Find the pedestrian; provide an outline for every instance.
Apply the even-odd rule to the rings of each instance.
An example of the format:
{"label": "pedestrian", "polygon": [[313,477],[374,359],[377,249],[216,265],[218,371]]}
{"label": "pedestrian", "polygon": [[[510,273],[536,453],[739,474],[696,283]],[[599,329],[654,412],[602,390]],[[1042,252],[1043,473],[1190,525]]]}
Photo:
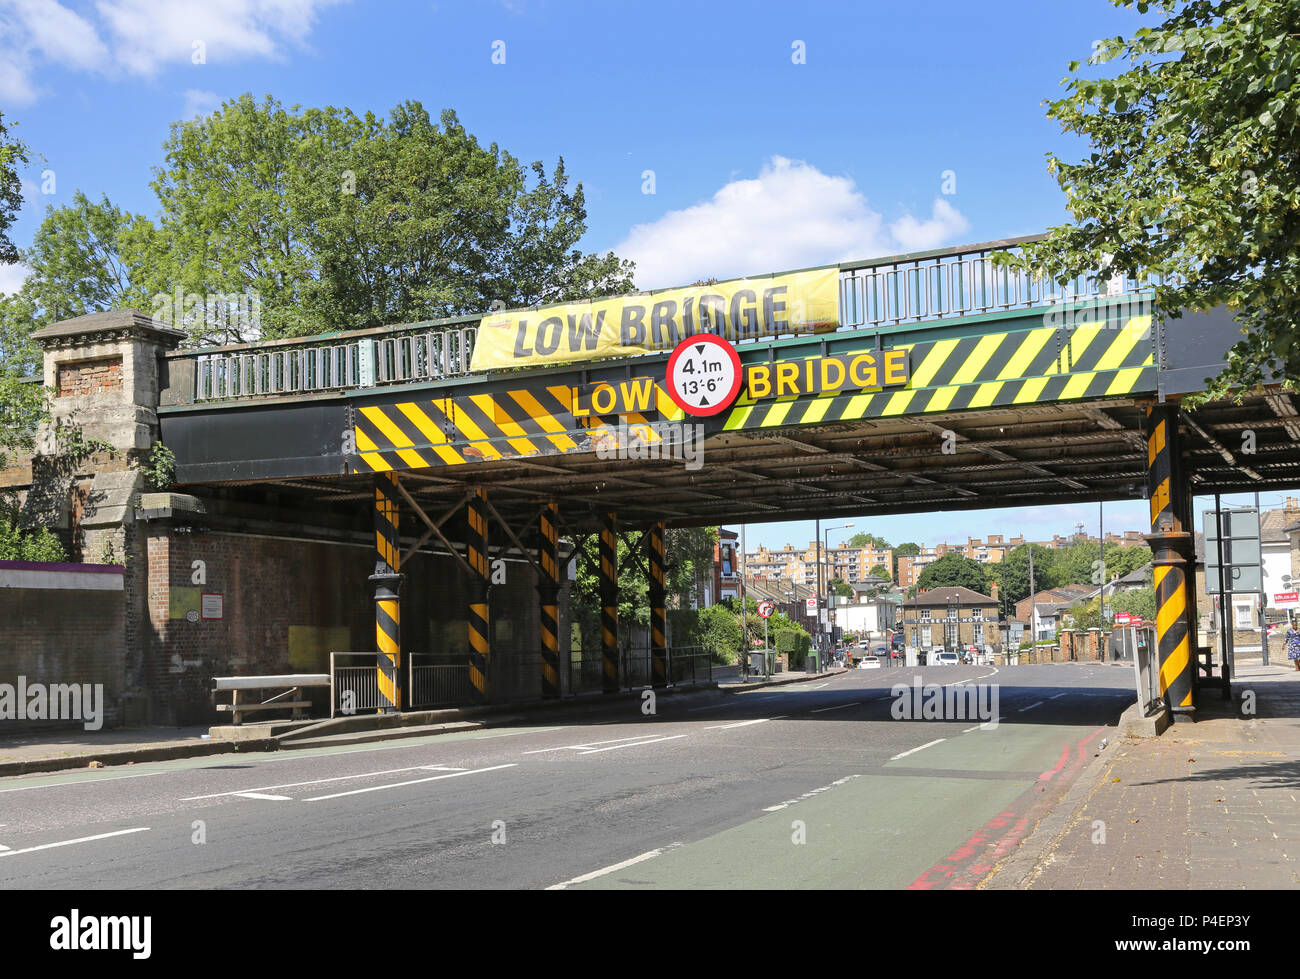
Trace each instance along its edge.
{"label": "pedestrian", "polygon": [[1292,661],[1296,670],[1300,672],[1300,631],[1293,622],[1290,626],[1285,637],[1285,642],[1288,659]]}

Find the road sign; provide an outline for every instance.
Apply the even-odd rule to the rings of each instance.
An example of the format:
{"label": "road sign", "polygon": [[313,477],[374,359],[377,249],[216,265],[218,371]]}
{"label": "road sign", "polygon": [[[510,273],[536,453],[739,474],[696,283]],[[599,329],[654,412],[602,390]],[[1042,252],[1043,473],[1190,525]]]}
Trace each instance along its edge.
{"label": "road sign", "polygon": [[[1263,582],[1259,514],[1253,506],[1221,510],[1221,528],[1213,510],[1206,510],[1203,515],[1205,566],[1205,589],[1207,594],[1229,593],[1244,594],[1260,593],[1263,589]],[[1224,588],[1220,584],[1219,553],[1222,549]]]}
{"label": "road sign", "polygon": [[1274,607],[1281,608],[1294,607],[1300,605],[1300,592],[1292,591],[1287,592],[1275,593],[1273,597],[1273,603]]}
{"label": "road sign", "polygon": [[1128,613],[1116,613],[1114,617],[1114,624],[1118,626],[1127,626],[1133,621],[1134,617]]}
{"label": "road sign", "polygon": [[772,615],[775,609],[775,604],[769,600],[764,600],[757,603],[757,614],[761,617],[766,619]]}
{"label": "road sign", "polygon": [[666,369],[666,387],[674,402],[688,414],[701,417],[714,415],[724,410],[735,400],[742,383],[742,374],[739,358],[732,344],[723,338],[709,334],[698,334],[680,342],[669,358]]}
{"label": "road sign", "polygon": [[811,597],[806,600],[806,610],[808,614],[815,614],[817,610],[817,600],[815,597]]}

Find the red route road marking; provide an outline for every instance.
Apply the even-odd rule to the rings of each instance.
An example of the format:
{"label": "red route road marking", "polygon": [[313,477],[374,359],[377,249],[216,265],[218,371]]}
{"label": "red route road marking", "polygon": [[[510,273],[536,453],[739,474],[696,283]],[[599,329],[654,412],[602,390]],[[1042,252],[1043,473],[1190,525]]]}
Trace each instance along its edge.
{"label": "red route road marking", "polygon": [[[924,872],[904,889],[911,890],[927,890],[942,887],[953,889],[972,889],[996,863],[1027,835],[1031,821],[1030,815],[1018,815],[1015,808],[1008,808],[996,816],[943,859]],[[1068,741],[1063,744],[1061,757],[1056,766],[1039,776],[1034,788],[1042,792],[1045,782],[1066,769],[1072,773],[1083,766],[1086,759],[1086,744],[1104,729],[1099,726],[1077,742],[1073,752]],[[1017,802],[1028,801],[1032,807],[1032,801],[1023,795]]]}

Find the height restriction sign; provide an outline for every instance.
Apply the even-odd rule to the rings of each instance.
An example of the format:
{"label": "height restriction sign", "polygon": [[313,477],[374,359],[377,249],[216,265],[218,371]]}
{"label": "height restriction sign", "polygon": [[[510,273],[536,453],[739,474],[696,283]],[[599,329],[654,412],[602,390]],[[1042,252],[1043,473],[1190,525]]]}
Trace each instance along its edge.
{"label": "height restriction sign", "polygon": [[699,334],[686,339],[677,345],[669,359],[666,370],[666,387],[674,402],[688,414],[701,417],[715,415],[729,406],[737,396],[742,383],[742,373],[739,358],[731,343],[720,337],[709,334]]}

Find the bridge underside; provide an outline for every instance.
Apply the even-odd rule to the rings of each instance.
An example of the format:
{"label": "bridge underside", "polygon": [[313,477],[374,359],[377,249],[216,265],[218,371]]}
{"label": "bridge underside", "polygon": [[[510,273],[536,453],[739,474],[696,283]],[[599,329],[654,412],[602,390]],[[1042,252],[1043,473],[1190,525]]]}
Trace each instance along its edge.
{"label": "bridge underside", "polygon": [[[526,524],[544,502],[561,500],[563,525],[572,530],[595,531],[604,513],[617,511],[621,523],[685,526],[719,523],[1059,504],[1144,498],[1148,463],[1144,418],[1155,397],[1007,407],[942,414],[709,434],[696,460],[601,458],[595,450],[404,471],[400,479],[416,499],[432,510],[462,501],[474,489],[483,488],[506,520]],[[1181,460],[1187,488],[1196,495],[1280,489],[1300,484],[1300,419],[1288,394],[1276,391],[1235,402],[1219,402],[1181,413]],[[190,488],[204,496],[253,503],[274,491],[279,504],[355,515],[359,527],[369,526],[372,474],[334,474],[325,476],[229,481]]]}

